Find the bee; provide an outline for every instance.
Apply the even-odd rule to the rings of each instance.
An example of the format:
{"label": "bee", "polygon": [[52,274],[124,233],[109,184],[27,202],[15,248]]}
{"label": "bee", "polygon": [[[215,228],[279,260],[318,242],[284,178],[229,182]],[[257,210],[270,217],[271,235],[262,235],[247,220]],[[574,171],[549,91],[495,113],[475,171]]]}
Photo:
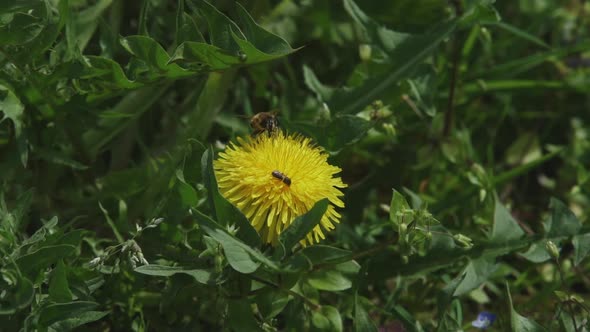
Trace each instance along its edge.
{"label": "bee", "polygon": [[266,131],[268,134],[270,136],[278,130],[278,120],[275,112],[261,112],[254,115],[250,120],[250,124],[253,129],[252,135],[256,136]]}
{"label": "bee", "polygon": [[288,186],[292,185],[291,184],[291,179],[284,174],[277,170],[275,170],[271,172],[272,176],[280,180]]}

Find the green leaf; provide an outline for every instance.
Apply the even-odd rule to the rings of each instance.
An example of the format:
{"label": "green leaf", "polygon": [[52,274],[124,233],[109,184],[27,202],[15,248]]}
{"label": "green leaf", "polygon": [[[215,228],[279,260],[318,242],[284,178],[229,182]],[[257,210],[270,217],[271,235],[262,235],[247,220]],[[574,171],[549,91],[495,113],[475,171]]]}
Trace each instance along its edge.
{"label": "green leaf", "polygon": [[221,70],[233,67],[273,60],[287,55],[295,51],[286,41],[259,26],[241,5],[237,4],[238,15],[243,24],[245,33],[230,19],[206,1],[197,1],[195,5],[204,15],[208,21],[211,43],[187,41],[179,45],[170,58],[170,62],[176,62],[194,71]]}
{"label": "green leaf", "polygon": [[246,274],[256,271],[261,263],[273,270],[278,271],[278,267],[275,262],[270,260],[257,250],[249,246],[245,243],[239,240],[230,234],[223,228],[209,217],[196,210],[191,210],[199,225],[206,233],[222,245],[225,254],[230,265],[237,271]]}
{"label": "green leaf", "polygon": [[0,123],[7,119],[12,121],[14,128],[15,137],[17,142],[18,148],[23,166],[26,166],[28,159],[28,149],[26,137],[23,133],[24,107],[20,100],[9,87],[0,83],[0,112],[2,112],[2,116],[0,118]]}
{"label": "green leaf", "polygon": [[73,330],[74,328],[93,322],[97,321],[108,315],[111,312],[107,311],[87,311],[78,314],[74,317],[59,321],[55,323],[50,325],[49,328],[57,332]]}
{"label": "green leaf", "polygon": [[184,67],[194,72],[200,72],[224,70],[242,64],[238,56],[220,48],[212,45],[200,42],[195,42],[187,41],[179,45],[175,50],[169,60],[169,62],[173,62],[181,64]]}
{"label": "green leaf", "polygon": [[[28,307],[34,298],[35,293],[33,285],[31,281],[21,275],[16,271],[3,269],[0,271],[3,281],[0,281],[0,285],[3,289],[3,293],[0,302],[0,315],[12,315],[18,311]],[[8,280],[12,280],[12,284],[8,286],[4,282]]]}
{"label": "green leaf", "polygon": [[49,284],[49,288],[48,292],[50,297],[54,302],[63,303],[72,301],[73,295],[69,288],[69,284],[67,278],[67,269],[65,265],[61,259],[55,267],[52,272],[51,278]]}
{"label": "green leaf", "polygon": [[301,216],[299,216],[280,234],[279,241],[284,249],[285,251],[285,255],[289,255],[292,251],[293,246],[300,241],[319,224],[328,206],[329,202],[328,198],[324,198],[314,204],[314,205],[308,212]]}
{"label": "green leaf", "polygon": [[542,157],[542,153],[541,151],[538,137],[533,133],[529,132],[521,135],[511,144],[506,153],[506,160],[508,164],[512,165],[516,165],[527,164],[536,160]]}
{"label": "green leaf", "polygon": [[312,315],[312,322],[314,326],[322,331],[340,332],[343,328],[342,323],[342,319],[339,312],[337,308],[327,305],[322,305],[320,309],[313,312]]}
{"label": "green leaf", "polygon": [[350,251],[334,247],[323,245],[312,245],[304,248],[301,252],[311,261],[313,265],[324,264],[335,264],[347,261],[352,258],[352,252]]}
{"label": "green leaf", "polygon": [[109,214],[109,212],[101,205],[103,204],[99,202],[99,207],[103,214],[108,224],[112,230],[114,235],[118,242],[118,243],[122,243],[125,241],[119,230],[117,225],[116,224],[112,219]]}
{"label": "green leaf", "polygon": [[245,37],[235,22],[234,22],[209,3],[202,0],[197,0],[195,4],[203,14],[207,21],[209,29],[209,35],[211,44],[231,53],[237,55],[239,47],[232,36],[232,32],[236,33],[240,38],[245,39]]}
{"label": "green leaf", "polygon": [[48,327],[57,322],[73,318],[75,318],[84,313],[92,310],[98,306],[98,303],[89,301],[74,301],[74,302],[50,304],[40,309],[38,323],[41,326]]}
{"label": "green leaf", "polygon": [[80,51],[84,51],[95,33],[98,25],[101,21],[101,17],[109,8],[114,0],[97,0],[91,5],[76,13],[72,16],[73,24],[73,28],[76,32],[74,42]]}
{"label": "green leaf", "polygon": [[230,300],[228,304],[228,317],[227,317],[230,327],[235,331],[241,332],[242,331],[248,332],[255,331],[263,331],[257,322],[252,311],[249,301],[244,299],[245,300]]}
{"label": "green leaf", "polygon": [[527,251],[523,253],[519,253],[519,255],[528,260],[534,263],[542,263],[552,258],[545,248],[544,244],[540,242],[531,245]]}
{"label": "green leaf", "polygon": [[327,101],[331,99],[335,89],[325,85],[321,83],[315,74],[313,70],[306,65],[304,65],[303,68],[304,82],[308,88],[316,94],[317,98],[321,101]]}
{"label": "green leaf", "polygon": [[335,153],[340,151],[346,146],[354,143],[360,140],[372,126],[372,123],[360,117],[351,115],[337,115],[331,119],[331,121],[325,125],[314,123],[284,123],[288,128],[305,134],[312,137],[320,145],[330,152]]}
{"label": "green leaf", "polygon": [[121,45],[130,53],[147,64],[154,69],[154,73],[171,78],[176,78],[194,75],[194,73],[187,71],[174,63],[170,63],[170,57],[166,51],[158,42],[147,36],[135,35],[137,36],[128,36],[120,39]]}
{"label": "green leaf", "polygon": [[101,84],[104,88],[115,89],[133,89],[142,86],[142,84],[128,79],[121,67],[118,63],[108,58],[96,56],[84,56],[84,62],[85,66],[80,78],[87,80],[92,81],[92,84]]}
{"label": "green leaf", "polygon": [[63,259],[74,253],[76,247],[71,245],[53,245],[43,247],[29,254],[24,255],[16,259],[16,263],[17,263],[21,272],[28,276],[33,276],[40,272],[51,265],[57,262],[58,260]]}
{"label": "green leaf", "polygon": [[378,45],[384,52],[390,53],[394,51],[399,45],[401,43],[411,35],[394,31],[381,26],[368,16],[351,0],[344,0],[344,7],[348,14],[359,24],[365,29],[369,36],[370,40]]}
{"label": "green leaf", "polygon": [[213,211],[214,219],[223,225],[234,225],[238,227],[236,237],[252,247],[259,247],[261,243],[260,237],[256,231],[251,225],[248,219],[241,213],[239,209],[226,200],[219,192],[217,183],[213,167],[213,151],[211,148],[204,152],[201,161],[203,174],[202,178],[208,194],[209,205]]}
{"label": "green leaf", "polygon": [[11,0],[9,1],[0,1],[0,13],[5,14],[20,11],[25,11],[34,7],[39,4],[39,0]]}
{"label": "green leaf", "polygon": [[354,299],[354,316],[353,327],[355,332],[376,332],[378,331],[367,312],[359,300],[359,295],[355,292]]}
{"label": "green leaf", "polygon": [[182,169],[176,169],[176,177],[178,181],[177,183],[178,191],[181,197],[181,200],[184,206],[193,207],[198,204],[198,196],[197,192],[194,187],[193,187],[185,181],[184,176]]}
{"label": "green leaf", "polygon": [[305,255],[301,254],[301,252],[298,252],[284,260],[281,266],[281,271],[284,273],[291,273],[293,274],[310,271],[313,266],[311,262]]}
{"label": "green leaf", "polygon": [[147,275],[154,276],[161,276],[168,277],[177,274],[185,274],[190,276],[194,278],[199,283],[212,285],[217,284],[222,284],[225,280],[221,275],[208,270],[202,269],[197,269],[186,267],[175,266],[171,266],[155,265],[152,264],[148,265],[144,265],[139,267],[134,270],[135,272]]}
{"label": "green leaf", "polygon": [[508,23],[499,21],[490,21],[484,20],[479,22],[482,25],[495,26],[505,30],[524,40],[526,40],[544,48],[550,49],[550,46],[543,41],[537,37]]}
{"label": "green leaf", "polygon": [[459,296],[465,294],[474,289],[478,287],[487,280],[490,275],[497,269],[497,265],[491,262],[485,258],[480,258],[475,260],[471,260],[463,272],[464,277],[454,292],[452,296]]}
{"label": "green leaf", "polygon": [[[250,15],[240,3],[236,3],[237,14],[243,29],[243,34],[245,38],[255,49],[260,51],[263,54],[277,56],[283,56],[291,53],[295,51],[289,44],[289,43],[282,38],[266,30],[256,23]],[[245,52],[248,57],[250,56],[240,44],[242,52]],[[240,38],[240,36],[234,33],[234,38]]]}
{"label": "green leaf", "polygon": [[256,296],[256,304],[262,316],[266,319],[270,319],[276,316],[282,312],[290,300],[290,296],[285,292],[278,292],[273,289],[267,288],[266,290]]}
{"label": "green leaf", "polygon": [[587,234],[582,234],[574,236],[572,240],[572,243],[574,247],[574,265],[578,266],[583,260],[590,252],[590,233],[585,233]]}
{"label": "green leaf", "polygon": [[53,163],[57,165],[61,165],[66,166],[72,169],[81,170],[87,169],[89,167],[77,161],[72,159],[69,155],[63,152],[57,150],[49,149],[42,147],[35,147],[35,155],[46,161]]}
{"label": "green leaf", "polygon": [[391,54],[392,66],[383,70],[384,74],[373,77],[364,81],[360,86],[350,89],[344,89],[336,90],[331,99],[327,102],[329,106],[335,113],[348,114],[354,113],[360,111],[370,104],[375,100],[380,99],[396,84],[407,77],[412,71],[437,49],[438,45],[454,31],[456,27],[456,21],[453,20],[432,29],[429,33],[422,35],[418,35],[409,37],[399,44]]}
{"label": "green leaf", "polygon": [[490,236],[490,240],[498,242],[508,241],[518,239],[524,235],[524,232],[508,210],[504,207],[496,196],[495,203],[494,218],[494,222],[492,232]]}
{"label": "green leaf", "polygon": [[31,41],[41,33],[45,25],[42,19],[31,14],[27,13],[15,13],[10,21],[6,23],[4,21],[0,26],[0,46],[13,45],[21,45]]}
{"label": "green leaf", "polygon": [[547,222],[548,226],[547,237],[572,236],[577,235],[581,225],[579,221],[575,215],[560,201],[554,198],[551,198],[550,203],[551,212],[552,212],[550,219]]}
{"label": "green leaf", "polygon": [[334,291],[340,291],[348,289],[352,287],[352,282],[341,273],[337,271],[323,270],[315,271],[311,273],[306,277],[309,284],[315,288],[319,290]]}
{"label": "green leaf", "polygon": [[280,53],[268,54],[259,50],[251,43],[247,40],[238,38],[238,35],[232,32],[232,36],[240,48],[239,59],[241,63],[246,64],[254,64],[272,60],[277,59],[291,53],[296,50],[292,50],[288,53]]}
{"label": "green leaf", "polygon": [[508,304],[510,309],[510,323],[511,331],[516,332],[546,332],[546,329],[545,329],[534,321],[518,314],[514,309],[509,287],[507,282],[506,284],[506,295],[508,300]]}
{"label": "green leaf", "polygon": [[[393,189],[393,193],[390,205],[389,218],[392,223],[397,227],[404,219],[403,215],[405,210],[409,210],[410,208],[404,196],[400,193],[397,190]],[[406,224],[410,222],[410,220],[406,220]]]}
{"label": "green leaf", "polygon": [[205,40],[197,25],[191,16],[184,12],[184,8],[185,0],[178,0],[178,7],[176,17],[176,37],[175,44],[177,45],[185,41],[190,41],[205,42]]}

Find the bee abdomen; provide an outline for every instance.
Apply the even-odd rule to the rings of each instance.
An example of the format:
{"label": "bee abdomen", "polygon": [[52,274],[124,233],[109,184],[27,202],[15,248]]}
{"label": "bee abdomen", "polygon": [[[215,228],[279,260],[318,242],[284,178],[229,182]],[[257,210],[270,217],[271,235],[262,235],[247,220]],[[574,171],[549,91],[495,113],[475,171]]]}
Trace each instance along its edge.
{"label": "bee abdomen", "polygon": [[289,186],[291,185],[291,179],[284,174],[277,170],[275,170],[271,172],[272,176],[280,180],[284,183]]}

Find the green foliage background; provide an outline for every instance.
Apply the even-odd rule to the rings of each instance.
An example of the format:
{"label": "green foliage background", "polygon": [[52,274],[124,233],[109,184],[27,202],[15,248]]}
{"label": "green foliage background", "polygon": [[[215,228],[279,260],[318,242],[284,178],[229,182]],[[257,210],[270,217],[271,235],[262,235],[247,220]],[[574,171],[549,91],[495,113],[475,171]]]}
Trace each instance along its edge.
{"label": "green foliage background", "polygon": [[[582,1],[408,1],[222,1],[20,0],[0,2],[0,326],[1,331],[64,331],[73,329],[99,331],[235,330],[244,331],[468,331],[481,310],[498,315],[490,331],[587,331],[588,321],[590,229],[587,224],[590,202],[590,6]],[[346,188],[342,222],[321,245],[302,248],[296,243],[322,216],[327,201],[320,201],[283,234],[276,249],[264,245],[243,215],[220,196],[210,162],[229,140],[249,134],[248,120],[254,113],[278,109],[282,128],[309,136],[331,154],[330,162],[341,167]]]}

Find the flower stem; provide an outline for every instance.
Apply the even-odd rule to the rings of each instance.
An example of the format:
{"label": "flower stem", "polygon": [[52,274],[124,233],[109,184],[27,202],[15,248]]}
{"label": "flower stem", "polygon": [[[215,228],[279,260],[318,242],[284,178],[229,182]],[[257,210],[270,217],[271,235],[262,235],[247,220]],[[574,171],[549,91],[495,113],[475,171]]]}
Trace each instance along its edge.
{"label": "flower stem", "polygon": [[321,305],[315,303],[304,296],[300,294],[289,289],[284,288],[279,285],[261,278],[252,275],[247,277],[251,278],[251,279],[266,285],[277,289],[283,291],[292,296],[300,299],[313,309],[318,311],[321,307]]}

